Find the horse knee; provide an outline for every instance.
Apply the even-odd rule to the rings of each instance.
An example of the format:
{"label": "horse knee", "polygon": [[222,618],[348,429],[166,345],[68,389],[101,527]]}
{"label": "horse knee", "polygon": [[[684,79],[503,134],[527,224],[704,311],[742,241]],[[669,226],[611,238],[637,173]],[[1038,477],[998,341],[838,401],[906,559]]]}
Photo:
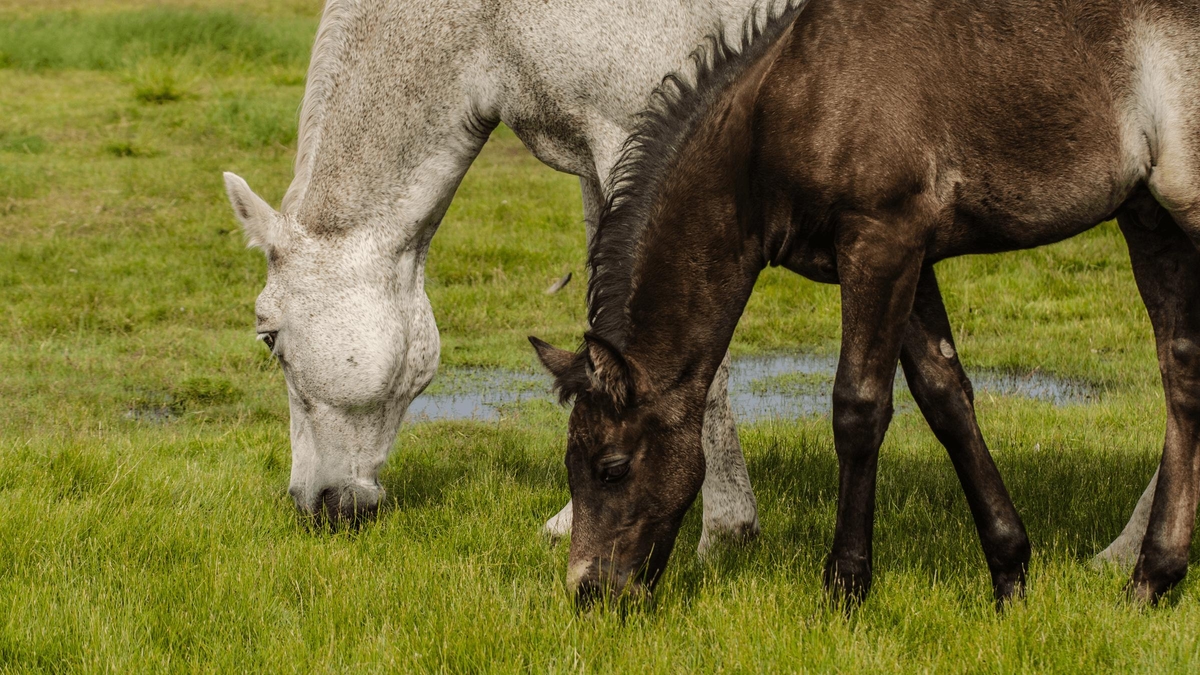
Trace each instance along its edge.
{"label": "horse knee", "polygon": [[1183,337],[1174,339],[1169,343],[1170,376],[1175,382],[1171,396],[1188,411],[1193,414],[1200,414],[1200,344],[1190,338]]}
{"label": "horse knee", "polygon": [[1200,376],[1200,345],[1191,338],[1182,337],[1173,339],[1170,344],[1170,352],[1173,366],[1186,376],[1191,377]]}
{"label": "horse knee", "polygon": [[841,385],[835,387],[833,395],[833,423],[835,438],[847,441],[837,443],[839,456],[845,453],[874,452],[881,442],[893,412],[890,391],[883,388]]}
{"label": "horse knee", "polygon": [[964,377],[960,378],[958,373],[948,371],[922,377],[921,381],[912,383],[911,388],[915,397],[919,397],[919,401],[931,425],[938,426],[962,418],[961,408],[971,405],[973,397],[970,382]]}
{"label": "horse knee", "polygon": [[1023,527],[1019,523],[1015,526],[1006,526],[991,533],[989,537],[990,550],[988,554],[990,567],[1006,569],[1016,567],[1026,567],[1031,557],[1031,544]]}

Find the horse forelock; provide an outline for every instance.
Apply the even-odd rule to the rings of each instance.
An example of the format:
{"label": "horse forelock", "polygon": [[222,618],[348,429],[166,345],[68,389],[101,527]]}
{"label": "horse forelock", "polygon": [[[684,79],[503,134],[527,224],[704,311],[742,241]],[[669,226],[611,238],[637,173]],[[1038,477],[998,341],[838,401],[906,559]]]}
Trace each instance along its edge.
{"label": "horse forelock", "polygon": [[744,21],[740,34],[731,42],[723,26],[690,55],[696,74],[690,79],[680,71],[667,75],[651,95],[649,106],[635,117],[635,124],[607,181],[607,199],[599,219],[595,241],[589,253],[590,278],[587,293],[591,331],[620,349],[627,347],[629,324],[629,301],[637,286],[636,271],[647,226],[659,208],[658,197],[684,146],[710,111],[744,72],[750,69],[789,28],[806,6],[809,0],[784,0],[783,9],[776,13],[776,4],[768,3],[764,20],[758,21],[761,6],[756,3]]}

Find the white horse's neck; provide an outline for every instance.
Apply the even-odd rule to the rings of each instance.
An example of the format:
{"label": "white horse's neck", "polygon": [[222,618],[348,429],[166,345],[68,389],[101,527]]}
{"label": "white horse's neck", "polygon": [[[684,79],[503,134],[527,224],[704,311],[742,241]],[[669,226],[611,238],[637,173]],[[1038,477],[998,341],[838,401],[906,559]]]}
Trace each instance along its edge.
{"label": "white horse's neck", "polygon": [[424,231],[440,219],[456,187],[490,131],[488,112],[478,110],[490,105],[487,73],[481,67],[484,53],[478,33],[478,8],[467,7],[468,3],[391,2],[384,0],[329,0],[317,36],[301,110],[295,176],[283,201],[283,211],[296,216],[310,231],[332,231],[360,227],[398,226],[405,236],[427,240],[433,233]]}

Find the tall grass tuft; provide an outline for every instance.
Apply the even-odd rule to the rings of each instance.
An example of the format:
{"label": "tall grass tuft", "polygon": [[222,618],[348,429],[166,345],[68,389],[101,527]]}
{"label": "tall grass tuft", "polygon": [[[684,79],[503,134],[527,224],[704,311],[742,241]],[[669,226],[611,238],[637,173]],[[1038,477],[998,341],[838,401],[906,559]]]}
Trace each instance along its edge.
{"label": "tall grass tuft", "polygon": [[188,78],[180,77],[174,64],[157,58],[140,60],[130,74],[129,79],[133,86],[134,97],[138,102],[150,104],[164,104],[183,100],[191,95],[191,83]]}

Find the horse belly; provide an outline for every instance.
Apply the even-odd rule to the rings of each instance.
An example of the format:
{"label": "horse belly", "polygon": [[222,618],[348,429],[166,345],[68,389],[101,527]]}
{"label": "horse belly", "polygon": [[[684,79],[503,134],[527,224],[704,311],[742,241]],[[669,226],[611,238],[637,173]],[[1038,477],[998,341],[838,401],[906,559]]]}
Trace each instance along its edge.
{"label": "horse belly", "polygon": [[754,6],[753,0],[724,0],[711,4],[677,0],[640,0],[633,2],[582,0],[527,0],[503,5],[495,23],[500,80],[506,95],[501,117],[538,159],[559,171],[604,180],[610,164],[615,161],[636,113],[645,107],[648,95],[667,73],[690,66],[687,57],[705,35],[715,30],[722,15],[744,17]]}
{"label": "horse belly", "polygon": [[[941,227],[935,239],[933,254],[940,258],[963,254],[996,252],[1036,247],[1070,238],[1110,218],[1138,185],[1140,177],[1124,168],[1119,148],[1111,147],[1058,163],[1054,172],[1041,171],[1031,165],[988,170],[966,175],[955,185],[953,198],[948,206],[948,224]],[[1072,149],[1064,143],[1059,151],[1068,154]]]}

